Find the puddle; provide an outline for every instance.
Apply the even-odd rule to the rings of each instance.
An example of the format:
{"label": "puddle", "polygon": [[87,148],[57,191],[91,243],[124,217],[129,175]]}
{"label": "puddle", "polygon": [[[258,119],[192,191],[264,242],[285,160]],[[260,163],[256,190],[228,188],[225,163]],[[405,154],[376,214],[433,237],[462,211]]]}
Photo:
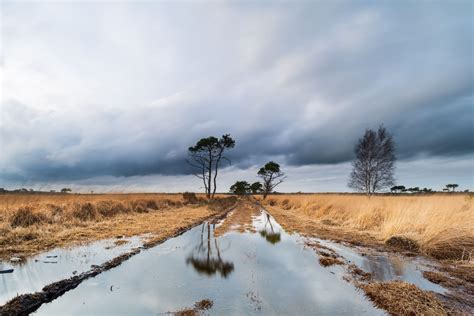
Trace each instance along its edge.
{"label": "puddle", "polygon": [[[131,237],[133,238],[114,239],[95,242],[87,245],[70,248],[61,249],[57,249],[32,257],[21,263],[0,262],[0,270],[10,269],[14,269],[13,273],[5,274],[0,274],[0,305],[2,305],[14,297],[18,294],[32,293],[39,291],[46,285],[72,276],[90,270],[91,265],[99,265],[124,253],[135,247],[142,246],[141,237]],[[114,243],[119,240],[125,240],[129,242],[118,245]]]}
{"label": "puddle", "polygon": [[[334,250],[348,261],[356,265],[364,271],[371,273],[375,281],[401,280],[415,285],[424,290],[441,293],[445,293],[446,289],[439,285],[431,282],[423,277],[422,272],[427,270],[431,270],[429,267],[430,263],[425,259],[417,257],[413,258],[409,258],[393,253],[373,254],[360,248],[359,252],[357,249],[348,247],[341,244],[319,239],[311,238],[310,240],[315,240],[325,246]],[[364,256],[360,253],[369,253]]]}
{"label": "puddle", "polygon": [[150,249],[145,250],[116,267],[82,283],[76,288],[50,303],[42,306],[36,313],[40,315],[93,315],[116,314],[160,315],[180,310],[204,299],[210,299],[215,304],[205,312],[214,315],[250,315],[254,314],[271,315],[313,315],[358,314],[383,315],[384,312],[374,307],[362,293],[331,270],[320,266],[315,251],[304,247],[299,236],[289,235],[266,213],[260,211],[258,216],[253,217],[253,230],[245,232],[227,231],[215,237],[214,232],[216,225],[206,223]]}
{"label": "puddle", "polygon": [[[58,315],[149,314],[158,315],[181,310],[205,299],[213,300],[212,308],[204,313],[214,315],[248,315],[257,314],[272,315],[276,314],[311,315],[357,314],[384,315],[383,311],[376,308],[364,297],[363,293],[343,278],[346,273],[344,266],[322,267],[314,250],[305,246],[306,241],[317,241],[323,246],[332,249],[347,261],[372,274],[375,280],[382,281],[398,279],[412,283],[423,289],[440,293],[446,292],[444,288],[423,278],[422,272],[429,269],[430,262],[422,258],[408,258],[395,254],[373,252],[361,247],[349,247],[342,244],[314,238],[304,238],[296,234],[290,235],[266,212],[255,209],[248,212],[232,213],[233,219],[215,224],[205,223],[159,245],[143,251],[115,268],[86,281],[52,302],[41,307],[36,313],[42,315]],[[48,284],[80,273],[141,245],[141,237],[127,238],[127,243],[115,245],[117,239],[97,242],[89,245],[67,249],[58,249],[36,256],[21,264],[0,263],[0,269],[15,268],[13,273],[0,275],[0,305],[19,294],[38,291]]]}

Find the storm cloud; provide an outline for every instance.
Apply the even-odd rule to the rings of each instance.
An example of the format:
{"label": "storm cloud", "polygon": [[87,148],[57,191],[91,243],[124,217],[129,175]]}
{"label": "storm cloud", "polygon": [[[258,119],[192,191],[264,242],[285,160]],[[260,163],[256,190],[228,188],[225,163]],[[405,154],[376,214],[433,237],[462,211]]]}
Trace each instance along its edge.
{"label": "storm cloud", "polygon": [[187,148],[202,137],[230,133],[236,140],[236,146],[229,154],[233,172],[250,170],[273,158],[294,171],[296,183],[320,166],[327,166],[316,177],[325,179],[333,166],[348,166],[353,154],[353,146],[364,130],[384,124],[394,135],[400,162],[415,165],[414,161],[462,161],[466,184],[472,187],[473,167],[469,162],[474,153],[474,77],[472,1],[445,2],[353,3],[319,1],[254,4],[168,2],[110,3],[1,3],[2,37],[1,59],[2,85],[0,131],[0,177],[4,183],[84,181],[92,178],[121,179],[151,176],[185,176],[191,173],[185,162]]}

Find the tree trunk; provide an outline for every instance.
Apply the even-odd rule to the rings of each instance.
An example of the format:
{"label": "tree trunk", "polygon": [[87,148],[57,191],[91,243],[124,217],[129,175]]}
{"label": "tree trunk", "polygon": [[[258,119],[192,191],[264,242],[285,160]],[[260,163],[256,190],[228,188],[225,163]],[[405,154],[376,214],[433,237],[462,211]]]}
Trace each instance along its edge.
{"label": "tree trunk", "polygon": [[222,151],[220,151],[219,155],[216,161],[215,167],[214,176],[213,180],[214,186],[212,194],[212,198],[213,200],[216,190],[217,186],[216,182],[218,171],[218,169],[222,154]]}
{"label": "tree trunk", "polygon": [[206,194],[208,199],[212,198],[211,197],[211,187],[212,169],[212,152],[213,151],[209,150],[209,156],[208,173],[208,186]]}

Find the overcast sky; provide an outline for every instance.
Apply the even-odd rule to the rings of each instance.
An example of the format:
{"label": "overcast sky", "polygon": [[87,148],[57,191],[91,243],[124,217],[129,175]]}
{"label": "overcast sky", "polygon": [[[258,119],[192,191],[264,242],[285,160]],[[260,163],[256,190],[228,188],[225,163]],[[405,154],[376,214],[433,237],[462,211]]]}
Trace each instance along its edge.
{"label": "overcast sky", "polygon": [[187,148],[202,137],[231,133],[237,145],[229,153],[233,165],[223,171],[219,191],[227,191],[230,184],[237,180],[256,181],[256,168],[270,160],[278,161],[289,176],[279,191],[346,191],[354,145],[366,128],[374,128],[383,123],[395,137],[398,158],[396,178],[399,184],[440,189],[447,183],[458,183],[461,189],[474,189],[474,60],[473,56],[474,14],[473,1],[404,1],[222,2],[33,2],[11,2],[1,1],[0,187],[59,188],[66,185],[80,191],[167,191],[202,190],[200,180],[190,175],[185,162]]}

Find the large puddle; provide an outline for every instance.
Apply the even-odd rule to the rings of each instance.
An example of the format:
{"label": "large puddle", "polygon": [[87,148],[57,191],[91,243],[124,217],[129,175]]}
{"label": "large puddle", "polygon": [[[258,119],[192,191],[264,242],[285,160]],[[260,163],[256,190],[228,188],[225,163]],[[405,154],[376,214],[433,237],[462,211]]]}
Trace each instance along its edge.
{"label": "large puddle", "polygon": [[203,299],[210,299],[215,303],[208,313],[221,315],[278,314],[294,315],[337,314],[384,314],[381,310],[375,309],[362,293],[331,270],[320,266],[313,250],[307,249],[299,242],[300,237],[287,235],[274,220],[263,212],[252,220],[256,232],[227,232],[218,237],[214,235],[215,225],[205,223],[181,235],[131,258],[118,267],[86,281],[76,288],[49,304],[44,305],[36,312],[41,315],[98,315],[113,314],[154,315],[182,310]]}
{"label": "large puddle", "polygon": [[[314,250],[305,246],[306,239],[296,234],[290,236],[264,211],[256,211],[243,232],[229,220],[230,225],[204,223],[179,236],[150,249],[145,250],[116,267],[82,283],[76,288],[50,303],[42,306],[36,313],[42,315],[156,315],[179,311],[203,299],[211,299],[215,304],[205,313],[220,315],[249,315],[253,314],[276,315],[337,315],[360,314],[381,315],[385,313],[374,307],[357,288],[342,278],[346,273],[344,266],[322,267]],[[127,246],[113,247],[105,251],[103,242],[68,250],[57,250],[34,258],[8,275],[0,275],[0,305],[19,293],[38,291],[46,284],[71,276],[72,271],[83,272],[93,264],[99,264],[133,246],[139,245],[139,239],[133,239]],[[402,279],[428,290],[442,292],[443,288],[424,279],[421,274],[424,264],[416,259],[408,261],[395,256],[361,255],[359,250],[323,240],[317,240],[323,245],[333,249],[346,260],[373,274],[376,280]],[[58,263],[46,263],[40,261],[53,254]]]}

